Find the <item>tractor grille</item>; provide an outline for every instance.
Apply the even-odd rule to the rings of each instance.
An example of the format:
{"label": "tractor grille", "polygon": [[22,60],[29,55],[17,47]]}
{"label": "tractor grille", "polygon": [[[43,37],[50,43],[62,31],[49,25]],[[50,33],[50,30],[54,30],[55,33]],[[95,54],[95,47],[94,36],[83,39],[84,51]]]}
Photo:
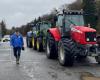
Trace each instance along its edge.
{"label": "tractor grille", "polygon": [[96,42],[96,32],[86,32],[85,34],[86,38],[86,42]]}

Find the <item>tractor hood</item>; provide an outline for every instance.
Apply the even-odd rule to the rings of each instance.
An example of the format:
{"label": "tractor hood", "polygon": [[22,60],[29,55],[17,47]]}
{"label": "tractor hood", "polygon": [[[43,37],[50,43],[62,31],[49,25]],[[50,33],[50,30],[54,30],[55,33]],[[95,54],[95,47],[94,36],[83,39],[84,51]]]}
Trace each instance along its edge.
{"label": "tractor hood", "polygon": [[96,44],[96,30],[95,29],[83,26],[75,26],[71,28],[71,33],[73,40],[81,44],[85,44],[83,45],[88,44]]}
{"label": "tractor hood", "polygon": [[96,30],[95,29],[83,26],[77,26],[73,27],[77,30],[78,30],[82,32],[96,32]]}

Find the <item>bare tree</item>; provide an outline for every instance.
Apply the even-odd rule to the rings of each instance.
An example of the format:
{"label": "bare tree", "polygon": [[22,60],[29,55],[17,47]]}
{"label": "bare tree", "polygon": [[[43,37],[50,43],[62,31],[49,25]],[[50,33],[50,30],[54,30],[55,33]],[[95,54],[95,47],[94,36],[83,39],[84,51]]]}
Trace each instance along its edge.
{"label": "bare tree", "polygon": [[2,20],[0,24],[1,26],[2,36],[6,35],[7,30],[6,27],[6,23]]}

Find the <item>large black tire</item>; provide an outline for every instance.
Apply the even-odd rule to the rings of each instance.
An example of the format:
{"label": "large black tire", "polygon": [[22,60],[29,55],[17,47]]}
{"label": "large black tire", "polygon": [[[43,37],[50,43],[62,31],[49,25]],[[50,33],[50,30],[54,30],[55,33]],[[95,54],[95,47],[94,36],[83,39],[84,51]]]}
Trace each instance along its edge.
{"label": "large black tire", "polygon": [[57,43],[54,39],[52,35],[51,35],[48,31],[47,36],[46,49],[46,54],[47,58],[52,59],[57,59],[58,58],[58,54],[57,51],[58,53],[57,49],[58,51],[57,47]]}
{"label": "large black tire", "polygon": [[32,41],[30,41],[28,37],[27,37],[26,41],[27,45],[28,48],[32,48]]}
{"label": "large black tire", "polygon": [[32,46],[34,50],[37,50],[36,41],[37,41],[33,36],[32,41]]}
{"label": "large black tire", "polygon": [[32,48],[32,41],[30,41],[29,46],[29,48]]}
{"label": "large black tire", "polygon": [[75,44],[71,39],[63,38],[59,43],[58,47],[59,45],[58,50],[58,55],[59,63],[63,66],[73,66],[74,60],[74,56]]}
{"label": "large black tire", "polygon": [[42,38],[37,38],[36,47],[37,45],[37,51],[41,52],[42,50],[43,52],[43,42]]}
{"label": "large black tire", "polygon": [[29,47],[28,40],[27,36],[26,38],[26,43],[27,47]]}

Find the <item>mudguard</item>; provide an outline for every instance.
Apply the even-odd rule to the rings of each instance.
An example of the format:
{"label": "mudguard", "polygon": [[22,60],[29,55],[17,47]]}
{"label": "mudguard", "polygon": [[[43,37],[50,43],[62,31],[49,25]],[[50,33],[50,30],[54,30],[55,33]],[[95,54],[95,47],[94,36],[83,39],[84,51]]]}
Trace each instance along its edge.
{"label": "mudguard", "polygon": [[55,41],[59,41],[61,38],[60,32],[59,32],[58,28],[51,28],[47,31],[51,33],[55,40]]}

